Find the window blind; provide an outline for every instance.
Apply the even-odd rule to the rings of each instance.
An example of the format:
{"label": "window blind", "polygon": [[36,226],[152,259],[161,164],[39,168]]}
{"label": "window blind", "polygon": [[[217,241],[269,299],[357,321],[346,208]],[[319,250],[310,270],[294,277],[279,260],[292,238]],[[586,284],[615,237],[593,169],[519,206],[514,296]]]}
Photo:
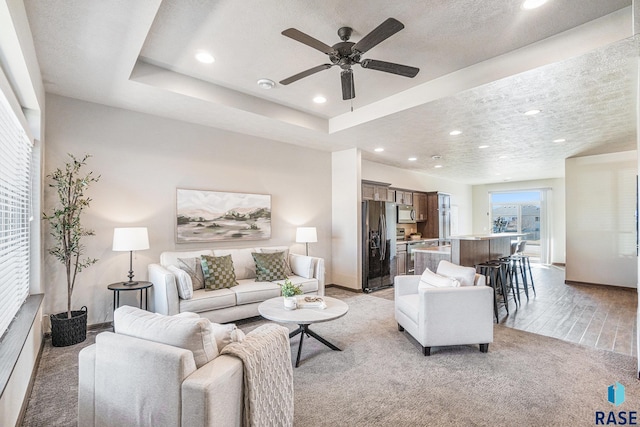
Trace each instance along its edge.
{"label": "window blind", "polygon": [[4,94],[0,90],[0,336],[3,336],[14,317],[29,294],[30,224],[32,217],[31,206],[32,144]]}

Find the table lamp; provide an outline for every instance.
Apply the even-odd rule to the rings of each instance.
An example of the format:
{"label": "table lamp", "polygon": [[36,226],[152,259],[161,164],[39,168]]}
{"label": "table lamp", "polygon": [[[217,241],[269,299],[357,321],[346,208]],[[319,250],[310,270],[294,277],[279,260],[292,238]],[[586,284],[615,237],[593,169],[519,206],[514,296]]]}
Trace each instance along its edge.
{"label": "table lamp", "polygon": [[306,255],[309,256],[309,243],[313,243],[317,242],[317,234],[316,227],[298,227],[296,231],[296,243],[306,243]]}
{"label": "table lamp", "polygon": [[132,268],[132,252],[136,250],[144,250],[149,249],[148,232],[146,227],[128,227],[124,228],[115,228],[113,238],[113,251],[130,251],[130,258],[129,281],[123,283],[123,285],[135,285],[139,283],[133,281],[134,274]]}

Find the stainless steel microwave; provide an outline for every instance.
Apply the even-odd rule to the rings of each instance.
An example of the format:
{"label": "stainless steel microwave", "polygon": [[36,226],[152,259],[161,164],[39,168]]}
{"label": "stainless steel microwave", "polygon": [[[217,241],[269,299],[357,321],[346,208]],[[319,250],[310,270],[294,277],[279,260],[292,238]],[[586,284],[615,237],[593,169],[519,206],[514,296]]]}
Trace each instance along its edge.
{"label": "stainless steel microwave", "polygon": [[416,223],[415,215],[415,211],[412,206],[408,205],[397,205],[397,223],[401,224],[412,223]]}

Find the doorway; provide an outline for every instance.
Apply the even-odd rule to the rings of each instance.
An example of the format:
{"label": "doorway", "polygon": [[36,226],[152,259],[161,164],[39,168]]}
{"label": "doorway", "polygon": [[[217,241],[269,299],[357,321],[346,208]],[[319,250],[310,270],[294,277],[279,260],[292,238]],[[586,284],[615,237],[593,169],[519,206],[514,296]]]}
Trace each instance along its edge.
{"label": "doorway", "polygon": [[549,238],[548,231],[550,227],[547,214],[546,197],[547,190],[523,190],[525,191],[497,192],[490,193],[491,201],[491,228],[493,233],[511,233],[526,234],[521,239],[527,241],[525,252],[535,261],[545,264],[550,264]]}

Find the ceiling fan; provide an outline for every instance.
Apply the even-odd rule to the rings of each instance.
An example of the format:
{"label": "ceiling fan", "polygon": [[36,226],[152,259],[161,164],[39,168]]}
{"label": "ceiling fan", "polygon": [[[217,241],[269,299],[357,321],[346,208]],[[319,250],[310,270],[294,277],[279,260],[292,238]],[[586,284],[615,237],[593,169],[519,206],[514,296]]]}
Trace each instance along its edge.
{"label": "ceiling fan", "polygon": [[404,28],[404,24],[393,18],[389,18],[356,43],[349,41],[353,30],[349,27],[341,27],[338,31],[338,36],[343,41],[330,46],[294,28],[285,29],[282,34],[318,50],[329,56],[331,64],[324,64],[311,68],[280,81],[281,85],[287,85],[303,78],[334,66],[342,67],[341,78],[343,100],[355,99],[355,91],[352,66],[357,63],[363,68],[386,72],[412,78],[419,72],[419,68],[372,59],[361,59],[361,55]]}

